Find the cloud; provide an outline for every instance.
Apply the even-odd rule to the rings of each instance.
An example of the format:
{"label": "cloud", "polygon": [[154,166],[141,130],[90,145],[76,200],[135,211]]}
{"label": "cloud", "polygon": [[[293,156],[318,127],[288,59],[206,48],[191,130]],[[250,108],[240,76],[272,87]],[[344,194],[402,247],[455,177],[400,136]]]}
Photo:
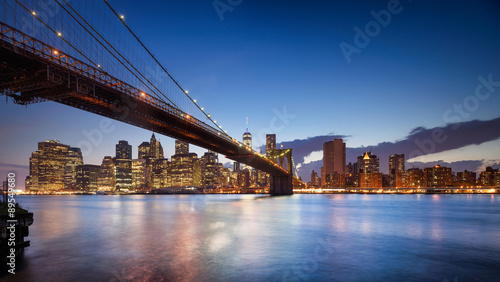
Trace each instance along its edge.
{"label": "cloud", "polygon": [[[299,175],[306,181],[310,179],[310,174],[313,169],[318,172],[322,166],[322,158],[317,161],[313,152],[321,151],[324,142],[331,141],[336,138],[343,138],[347,145],[346,160],[353,163],[357,161],[357,157],[370,150],[380,158],[380,171],[384,173],[388,173],[388,160],[390,155],[395,154],[405,154],[406,160],[420,156],[433,154],[461,148],[470,145],[478,145],[495,140],[500,139],[500,118],[490,120],[485,121],[477,120],[465,122],[449,124],[441,127],[430,128],[418,127],[410,131],[409,135],[402,139],[394,142],[383,142],[372,146],[364,147],[349,148],[349,142],[344,139],[348,136],[342,135],[324,135],[295,140],[281,143],[285,148],[293,148],[293,157],[296,164],[301,164]],[[469,170],[474,171],[479,168],[484,167],[483,160],[471,160],[469,161],[448,163],[454,171]],[[430,166],[437,162],[430,162],[428,163],[421,163],[422,166]],[[498,160],[493,160],[489,162],[498,162]]]}

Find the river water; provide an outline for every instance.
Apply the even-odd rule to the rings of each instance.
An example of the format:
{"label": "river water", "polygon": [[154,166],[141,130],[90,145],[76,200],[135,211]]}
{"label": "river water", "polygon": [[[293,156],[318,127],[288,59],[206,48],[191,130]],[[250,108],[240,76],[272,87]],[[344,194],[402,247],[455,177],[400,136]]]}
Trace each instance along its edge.
{"label": "river water", "polygon": [[344,195],[296,195],[288,197],[272,197],[253,195],[147,195],[121,196],[18,196],[16,200],[35,214],[35,220],[30,229],[31,246],[25,250],[23,265],[17,265],[17,274],[3,277],[7,281],[266,281],[500,281],[500,195]]}

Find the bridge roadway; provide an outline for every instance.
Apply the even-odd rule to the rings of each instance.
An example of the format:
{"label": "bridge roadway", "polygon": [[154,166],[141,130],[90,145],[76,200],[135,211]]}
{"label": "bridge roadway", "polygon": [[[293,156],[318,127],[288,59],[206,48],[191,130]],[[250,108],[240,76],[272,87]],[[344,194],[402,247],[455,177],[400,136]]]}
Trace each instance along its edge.
{"label": "bridge roadway", "polygon": [[7,25],[0,23],[0,92],[14,99],[14,103],[24,105],[45,101],[53,101],[127,123],[196,145],[223,154],[228,158],[248,165],[270,174],[271,178],[270,194],[288,195],[293,193],[292,181],[293,177],[289,172],[259,153],[244,145],[233,138],[167,103],[109,75],[98,67],[92,66],[68,55]]}

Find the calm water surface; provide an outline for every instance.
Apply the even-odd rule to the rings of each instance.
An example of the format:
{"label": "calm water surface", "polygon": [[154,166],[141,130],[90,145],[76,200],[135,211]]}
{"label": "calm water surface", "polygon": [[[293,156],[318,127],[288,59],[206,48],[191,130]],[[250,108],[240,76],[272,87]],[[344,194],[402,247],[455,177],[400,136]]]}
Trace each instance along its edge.
{"label": "calm water surface", "polygon": [[5,281],[135,281],[139,280],[160,281],[308,281],[500,281],[500,197],[496,195],[298,195],[274,198],[251,195],[138,195],[134,196],[18,196],[17,200],[35,214],[35,221],[30,230],[31,245],[25,252],[25,263],[15,276],[3,277]]}

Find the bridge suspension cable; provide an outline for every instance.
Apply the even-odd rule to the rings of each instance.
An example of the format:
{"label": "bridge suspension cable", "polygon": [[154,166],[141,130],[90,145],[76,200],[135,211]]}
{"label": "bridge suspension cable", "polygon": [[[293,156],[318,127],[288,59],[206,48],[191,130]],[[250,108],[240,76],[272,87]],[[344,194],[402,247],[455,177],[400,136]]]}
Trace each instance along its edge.
{"label": "bridge suspension cable", "polygon": [[65,0],[63,0],[66,5],[87,25],[108,45],[112,48],[115,53],[119,56],[129,65],[144,79],[149,83],[147,84],[145,83],[126,65],[112,52],[98,39],[77,19],[57,0],[55,0],[63,9],[69,15],[88,33],[107,51],[131,73],[140,81],[143,82],[146,87],[161,100],[163,99],[152,89],[147,85],[149,84],[165,98],[169,101],[171,105],[178,109],[180,108],[172,101],[160,90],[148,79],[144,75],[141,71],[140,71],[128,60],[118,51],[90,24]]}
{"label": "bridge suspension cable", "polygon": [[208,119],[213,123],[218,130],[229,137],[226,131],[222,130],[222,127],[216,123],[215,119],[212,119],[211,115],[205,112],[199,104],[195,102],[195,101],[188,93],[188,91],[184,90],[180,84],[174,79],[166,69],[156,58],[133,31],[130,28],[125,22],[124,20],[115,10],[108,2],[107,0],[103,0],[109,8],[114,14],[117,18],[127,29],[140,44],[160,67],[177,86],[189,99],[205,116]]}

